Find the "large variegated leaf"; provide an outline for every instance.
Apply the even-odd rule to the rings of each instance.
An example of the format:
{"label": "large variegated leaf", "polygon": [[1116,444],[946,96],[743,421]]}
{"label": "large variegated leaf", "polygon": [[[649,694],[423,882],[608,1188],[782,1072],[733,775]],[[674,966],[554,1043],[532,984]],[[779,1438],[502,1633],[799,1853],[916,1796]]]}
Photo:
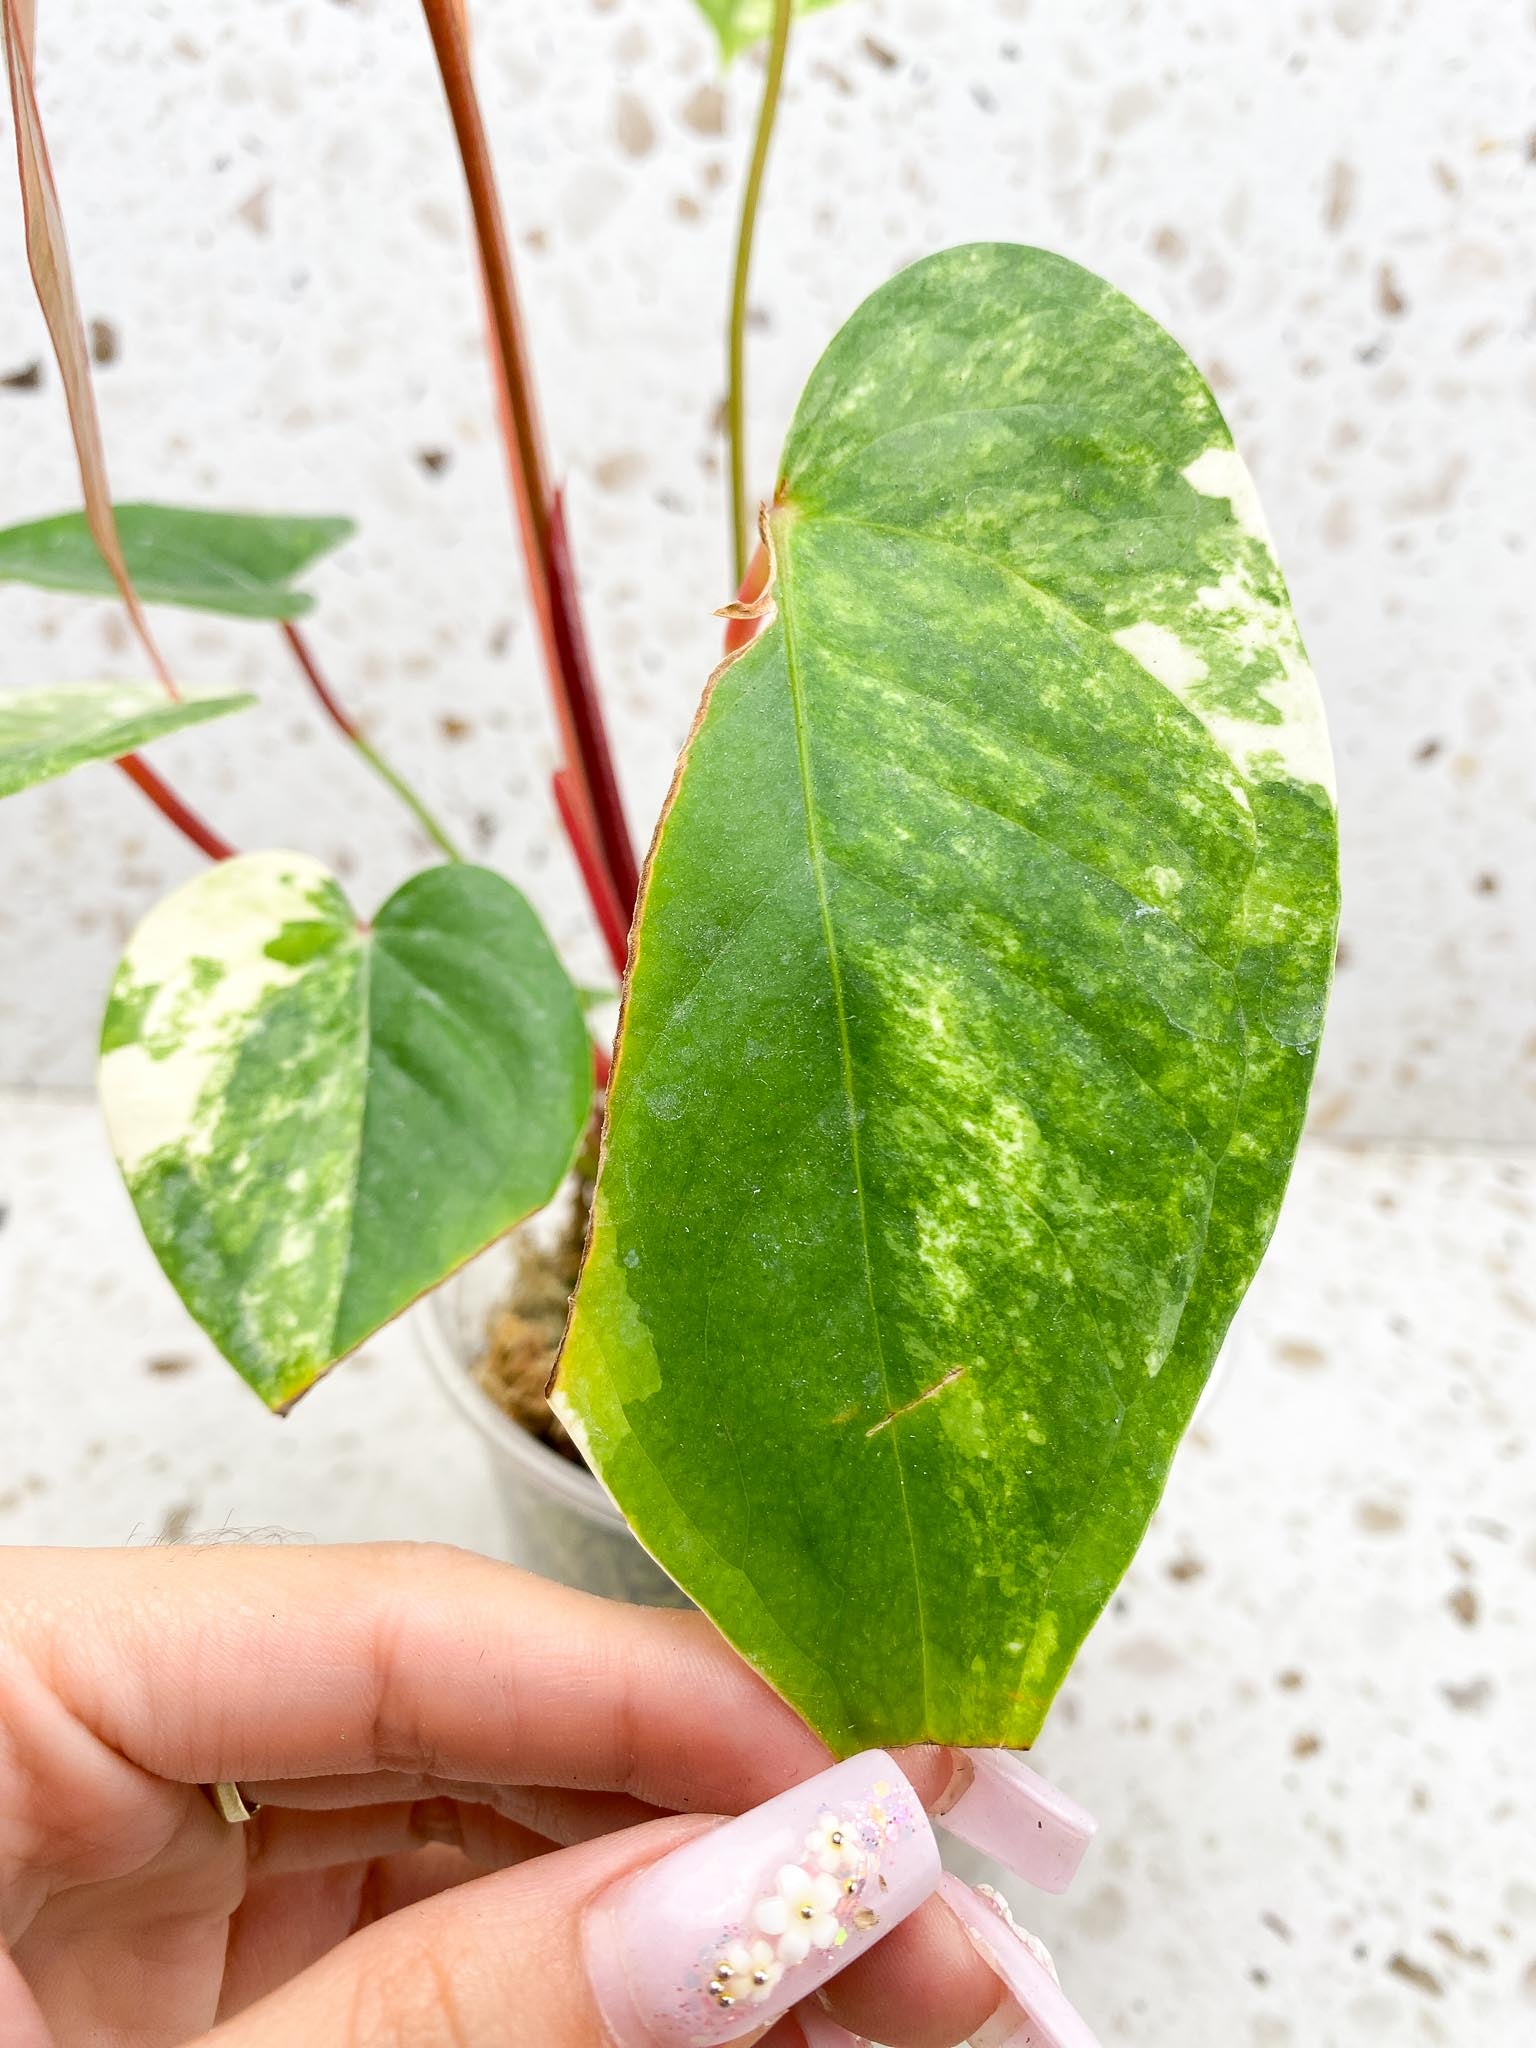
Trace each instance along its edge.
{"label": "large variegated leaf", "polygon": [[192,1314],[262,1398],[280,1409],[390,1317],[551,1195],[570,1164],[590,1107],[591,1057],[578,1000],[530,906],[510,883],[487,870],[458,864],[426,870],[408,882],[361,928],[335,880],[314,859],[272,851],[222,862],[157,906],[135,933],[117,973],[104,1023],[100,1089],[112,1142],[149,1242]]}
{"label": "large variegated leaf", "polygon": [[207,695],[171,700],[158,682],[87,682],[39,687],[0,694],[0,798],[58,776],[83,763],[115,759],[165,735],[251,705],[256,700],[248,694]]}
{"label": "large variegated leaf", "polygon": [[1331,970],[1336,904],[1336,822],[1322,711],[1251,486],[1208,389],[1176,344],[1122,295],[1074,265],[1038,250],[988,245],[951,251],[904,272],[852,317],[813,374],[787,443],[772,520],[777,618],[714,682],[654,846],[636,938],[592,1234],[559,1377],[556,1403],[645,1543],[757,1666],[839,1747],[920,1740],[1025,1745],[1138,1542],[1231,1316],[1267,1244],[1300,1128]]}
{"label": "large variegated leaf", "polygon": [[[234,513],[134,503],[115,506],[116,526],[128,574],[141,599],[253,619],[295,619],[312,609],[313,597],[293,586],[294,580],[353,533],[353,523],[346,518]],[[68,513],[0,530],[0,579],[85,595],[114,596],[118,589],[81,513]]]}
{"label": "large variegated leaf", "polygon": [[[773,0],[696,0],[699,7],[717,34],[724,59],[728,62],[752,45],[767,40],[772,28],[774,12]],[[797,16],[812,13],[833,4],[835,0],[795,0],[794,12]]]}

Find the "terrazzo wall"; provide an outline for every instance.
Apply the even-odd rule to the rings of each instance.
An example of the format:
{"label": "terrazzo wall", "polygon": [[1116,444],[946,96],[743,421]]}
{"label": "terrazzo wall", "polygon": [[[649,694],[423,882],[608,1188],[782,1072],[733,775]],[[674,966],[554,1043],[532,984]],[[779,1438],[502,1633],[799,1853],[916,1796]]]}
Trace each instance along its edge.
{"label": "terrazzo wall", "polygon": [[[1259,479],[1335,724],[1348,890],[1339,986],[1315,1106],[1316,1125],[1339,1134],[1536,1140],[1536,697],[1530,521],[1536,418],[1536,130],[1529,93],[1536,13],[1521,0],[853,0],[798,33],[762,236],[753,328],[755,468],[765,487],[800,383],[835,324],[892,269],[945,242],[994,237],[1043,242],[1105,272],[1173,328],[1206,370]],[[579,971],[602,966],[546,795],[553,748],[492,431],[457,169],[414,0],[43,0],[40,84],[93,341],[117,495],[355,514],[361,537],[321,572],[314,637],[340,689],[476,851],[526,885]],[[726,76],[689,0],[478,0],[479,67],[633,818],[648,828],[717,645],[726,567],[718,426],[725,271],[758,74],[750,62]],[[0,808],[0,1082],[86,1084],[104,984],[132,922],[196,861],[120,778],[101,768]],[[165,744],[156,760],[241,845],[299,844],[333,863],[366,910],[425,856],[410,824],[317,723],[273,632],[164,613],[164,643],[186,681],[258,688],[260,712]],[[27,288],[16,206],[0,202],[0,523],[62,508],[75,488],[58,383]],[[0,588],[0,685],[137,672],[114,609]]]}

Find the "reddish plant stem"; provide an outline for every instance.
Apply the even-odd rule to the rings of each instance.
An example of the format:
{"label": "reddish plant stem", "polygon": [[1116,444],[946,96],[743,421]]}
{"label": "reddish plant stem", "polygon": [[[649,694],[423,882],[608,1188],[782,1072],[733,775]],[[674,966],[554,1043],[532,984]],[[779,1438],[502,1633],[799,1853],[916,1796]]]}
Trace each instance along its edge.
{"label": "reddish plant stem", "polygon": [[543,559],[552,497],[522,320],[484,123],[475,90],[462,17],[453,0],[421,0],[460,152],[479,248],[489,321],[507,383],[520,507]]}
{"label": "reddish plant stem", "polygon": [[284,620],[280,622],[282,633],[302,673],[325,712],[349,742],[355,744],[362,738],[359,729],[327,684],[304,638],[290,620]]}
{"label": "reddish plant stem", "polygon": [[632,915],[638,898],[639,875],[605,729],[582,620],[577,583],[568,541],[563,489],[555,489],[549,535],[549,566],[553,621],[562,674],[566,678],[579,759],[585,763],[587,789],[599,842],[615,893],[626,916]]}
{"label": "reddish plant stem", "polygon": [[582,815],[575,798],[574,778],[569,770],[560,769],[551,781],[557,810],[572,847],[614,970],[622,978],[625,973],[628,959],[628,931],[626,919],[589,828],[589,821]]}
{"label": "reddish plant stem", "polygon": [[237,849],[218,835],[176,795],[169,785],[136,754],[131,753],[118,758],[116,764],[164,816],[196,847],[214,861],[221,861],[235,856]]}
{"label": "reddish plant stem", "polygon": [[551,485],[509,250],[483,119],[475,91],[462,12],[456,0],[421,0],[462,162],[475,228],[495,376],[497,403],[532,596],[564,754],[562,820],[574,846],[600,926],[612,911],[595,890],[595,858],[623,919],[633,908],[638,875],[619,800],[576,594],[558,495]]}

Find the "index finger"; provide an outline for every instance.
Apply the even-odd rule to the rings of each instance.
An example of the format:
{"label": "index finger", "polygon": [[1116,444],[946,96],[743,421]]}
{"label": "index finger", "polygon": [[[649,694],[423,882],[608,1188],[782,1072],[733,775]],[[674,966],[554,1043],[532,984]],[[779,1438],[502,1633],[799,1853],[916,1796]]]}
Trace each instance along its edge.
{"label": "index finger", "polygon": [[10,1632],[72,1713],[112,1748],[163,1779],[200,1783],[393,1770],[474,1781],[591,1788],[679,1811],[738,1812],[826,1766],[828,1750],[698,1615],[612,1604],[467,1553],[423,1545],[328,1547],[189,1546],[148,1551],[16,1551],[0,1562]]}

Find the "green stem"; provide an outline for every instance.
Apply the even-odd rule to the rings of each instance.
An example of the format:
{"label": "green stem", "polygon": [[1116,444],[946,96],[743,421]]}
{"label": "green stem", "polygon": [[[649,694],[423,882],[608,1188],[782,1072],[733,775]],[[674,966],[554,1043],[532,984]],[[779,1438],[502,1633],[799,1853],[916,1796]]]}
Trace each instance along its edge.
{"label": "green stem", "polygon": [[424,831],[450,861],[462,863],[464,856],[441,824],[418,795],[366,739],[359,733],[353,739],[354,747],[382,781],[389,786],[414,815]]}
{"label": "green stem", "polygon": [[321,706],[352,747],[411,812],[428,836],[451,861],[462,862],[464,857],[425,802],[364,735],[334,695],[320,671],[306,640],[291,622],[284,621],[281,629],[299,666]]}
{"label": "green stem", "polygon": [[730,459],[730,485],[735,578],[738,585],[744,576],[755,530],[750,516],[746,480],[745,419],[745,335],[751,262],[757,214],[776,117],[790,33],[793,0],[774,0],[774,16],[761,104],[739,222],[729,325],[727,419]]}

